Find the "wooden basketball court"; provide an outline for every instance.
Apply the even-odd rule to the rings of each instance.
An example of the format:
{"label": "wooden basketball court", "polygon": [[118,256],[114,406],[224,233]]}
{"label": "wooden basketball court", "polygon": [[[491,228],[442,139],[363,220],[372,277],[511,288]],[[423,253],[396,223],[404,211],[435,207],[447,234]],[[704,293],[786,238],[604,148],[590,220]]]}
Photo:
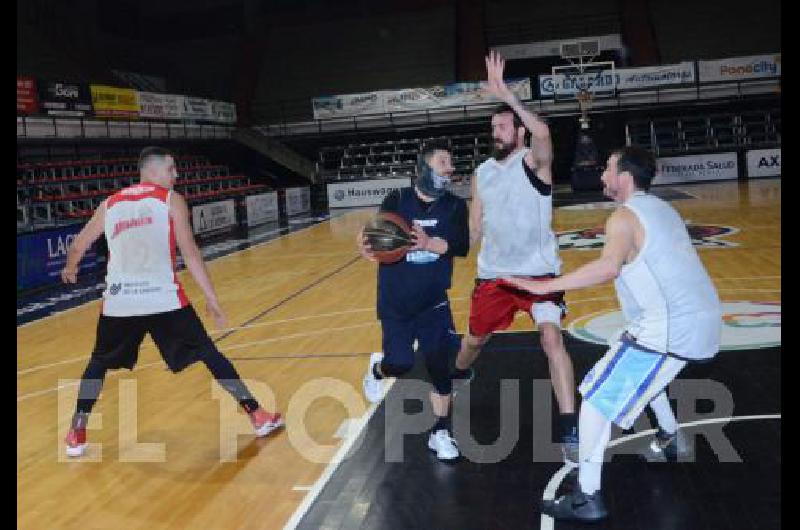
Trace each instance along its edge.
{"label": "wooden basketball court", "polygon": [[[234,403],[199,363],[176,375],[170,373],[147,338],[135,371],[111,371],[90,423],[88,456],[68,461],[62,442],[74,407],[77,383],[92,348],[100,303],[96,301],[17,328],[17,421],[18,527],[28,529],[145,528],[278,529],[298,520],[334,469],[328,464],[373,410],[362,396],[361,385],[369,354],[380,349],[380,328],[375,316],[375,264],[360,259],[354,245],[355,233],[374,210],[364,210],[340,216],[293,234],[210,261],[207,265],[229,319],[229,329],[214,331],[220,350],[229,356],[267,409],[276,408],[286,416],[286,428],[264,439],[255,439],[245,416],[232,412]],[[698,237],[711,242],[697,249],[725,302],[781,303],[781,183],[779,178],[670,187],[691,197],[672,202],[690,225],[698,226]],[[611,284],[566,294],[570,312],[564,325],[618,308]],[[467,259],[457,260],[450,297],[459,334],[465,329],[478,249],[472,249]],[[610,209],[586,205],[582,208],[554,209],[554,222],[558,233],[602,227]],[[560,252],[567,272],[599,254],[589,241],[589,249],[573,248]],[[185,271],[181,276],[189,297],[211,330],[199,290]],[[530,320],[519,315],[511,330],[531,330]],[[240,429],[236,447],[230,444]]]}

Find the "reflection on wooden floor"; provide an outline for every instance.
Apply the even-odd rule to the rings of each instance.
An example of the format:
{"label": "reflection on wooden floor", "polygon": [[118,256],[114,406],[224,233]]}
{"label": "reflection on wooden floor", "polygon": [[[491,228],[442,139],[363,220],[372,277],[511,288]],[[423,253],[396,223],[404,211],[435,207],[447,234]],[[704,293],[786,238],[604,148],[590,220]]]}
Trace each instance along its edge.
{"label": "reflection on wooden floor", "polygon": [[[245,416],[230,413],[231,401],[219,392],[203,365],[195,365],[176,376],[167,371],[149,339],[145,340],[135,372],[114,372],[108,379],[89,430],[90,452],[85,461],[65,461],[62,442],[77,391],[77,382],[93,345],[99,301],[17,328],[17,418],[18,527],[27,529],[108,528],[281,528],[295,511],[340,444],[343,420],[361,416],[368,408],[361,394],[361,381],[369,353],[380,349],[380,332],[375,316],[375,265],[357,258],[353,235],[373,212],[366,210],[341,216],[278,240],[209,262],[209,268],[232,329],[214,331],[220,346],[266,404],[274,403],[287,416],[287,428],[270,438],[257,440],[249,432]],[[780,301],[780,179],[672,187],[695,197],[673,203],[690,224],[729,226],[738,230],[719,238],[737,246],[698,249],[724,301]],[[476,248],[465,260],[457,260],[451,297],[458,330],[464,332],[475,268]],[[570,311],[566,324],[585,315],[617,308],[612,286],[606,285],[567,294]],[[563,231],[602,226],[610,209],[555,209],[555,229]],[[565,272],[598,255],[599,250],[562,251]],[[186,273],[182,275],[188,294],[202,315],[204,308],[199,291]],[[242,429],[233,459],[227,452],[230,429]],[[511,329],[530,330],[531,322],[521,315]]]}

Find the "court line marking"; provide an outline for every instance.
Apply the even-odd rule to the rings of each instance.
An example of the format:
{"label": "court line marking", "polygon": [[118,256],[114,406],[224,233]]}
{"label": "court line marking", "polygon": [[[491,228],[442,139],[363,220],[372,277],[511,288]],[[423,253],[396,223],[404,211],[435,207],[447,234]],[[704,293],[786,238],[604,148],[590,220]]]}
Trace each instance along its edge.
{"label": "court line marking", "polygon": [[[300,321],[362,312],[374,311],[374,307],[369,307],[312,315],[308,315],[235,327],[209,331],[210,336],[221,333]],[[225,350],[249,346],[265,342],[272,342],[286,338],[301,338],[308,335],[316,335],[323,331],[335,331],[352,328],[346,327],[328,328],[311,332],[275,337],[259,342],[228,345]],[[20,376],[58,366],[87,360],[91,357],[88,355],[22,369],[17,371],[17,376]],[[616,300],[612,295],[604,297],[595,297],[568,301],[568,305],[596,301]],[[451,302],[467,300],[471,297],[455,297],[450,299]],[[604,314],[607,310],[603,310],[585,316],[589,317]],[[353,326],[360,327],[377,323],[377,320]],[[466,309],[459,311],[451,311],[454,315],[466,313]],[[527,315],[519,313],[515,318],[524,319]],[[779,291],[781,290],[757,289],[751,291]],[[496,333],[516,332],[519,330],[497,331]],[[718,289],[722,291],[734,291],[737,289]],[[756,279],[754,278],[740,278],[744,279]]]}
{"label": "court line marking", "polygon": [[[321,475],[315,482],[293,514],[284,526],[282,530],[294,530],[311,507],[313,503],[320,494],[325,485],[329,482],[333,474],[343,461],[345,456],[349,452],[356,440],[358,440],[376,411],[383,401],[372,404],[368,410],[358,419],[350,419],[350,434],[343,442]],[[391,378],[387,383],[384,393],[384,397],[389,393],[397,378]]]}
{"label": "court line marking", "polygon": [[[333,217],[327,219],[285,234],[253,245],[243,249],[238,250],[203,261],[208,265],[221,259],[272,243],[280,240],[291,235],[296,235],[309,229],[323,225],[325,223],[330,223]],[[53,313],[25,323],[17,325],[18,328],[23,327],[43,321],[53,317],[58,316],[73,310],[84,307],[92,303],[99,302],[101,298],[91,300],[67,309]],[[360,210],[343,214],[336,217],[338,219],[348,216],[360,213]],[[178,274],[189,274],[188,269],[184,268]]]}
{"label": "court line marking", "polygon": [[[764,415],[735,416],[723,418],[713,418],[678,424],[681,427],[691,427],[701,425],[739,421],[770,419],[781,419],[781,414],[768,414]],[[571,469],[571,466],[564,464],[551,478],[546,487],[542,496],[542,500],[554,500],[556,491],[565,477]],[[649,429],[644,431],[616,438],[608,444],[607,448],[611,448],[631,440],[654,434],[657,429]],[[540,526],[541,530],[553,530],[556,521],[551,517],[542,513],[540,521]]]}

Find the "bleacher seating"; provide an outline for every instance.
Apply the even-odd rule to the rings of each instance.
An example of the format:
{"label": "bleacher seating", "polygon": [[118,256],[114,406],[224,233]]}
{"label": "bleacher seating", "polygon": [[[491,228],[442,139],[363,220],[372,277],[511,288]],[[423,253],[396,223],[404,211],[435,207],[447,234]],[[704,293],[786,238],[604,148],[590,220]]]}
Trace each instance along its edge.
{"label": "bleacher seating", "polygon": [[[320,150],[316,167],[317,176],[324,181],[335,181],[402,177],[415,175],[417,155],[423,143],[434,138],[429,136],[421,138],[409,138],[354,144],[343,146],[324,147]],[[478,133],[437,138],[447,140],[451,150],[455,170],[454,180],[459,180],[472,174],[477,165],[489,156],[491,144],[487,133]]]}
{"label": "bleacher seating", "polygon": [[685,116],[631,121],[626,126],[626,144],[646,147],[658,156],[676,155],[704,151],[719,151],[743,148],[779,147],[781,140],[780,128],[781,116],[779,108],[772,110],[751,111],[736,113],[715,113],[704,115]]}
{"label": "bleacher seating", "polygon": [[[133,157],[108,158],[91,158],[76,160],[45,161],[17,163],[17,226],[89,218],[104,199],[117,191],[138,182],[137,159]],[[222,199],[266,191],[265,185],[251,183],[247,176],[231,175],[227,166],[210,163],[205,157],[193,155],[176,155],[178,175],[174,188],[184,196],[189,204],[216,199]]]}

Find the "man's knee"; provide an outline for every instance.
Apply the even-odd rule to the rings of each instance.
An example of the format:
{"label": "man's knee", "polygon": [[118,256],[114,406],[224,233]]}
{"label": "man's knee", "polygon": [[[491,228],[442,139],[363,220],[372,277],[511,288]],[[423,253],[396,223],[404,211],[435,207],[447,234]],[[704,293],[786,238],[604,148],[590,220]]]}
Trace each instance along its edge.
{"label": "man's knee", "polygon": [[488,334],[483,336],[476,336],[469,333],[465,333],[462,343],[468,348],[475,349],[481,349],[488,341],[492,334]]}

